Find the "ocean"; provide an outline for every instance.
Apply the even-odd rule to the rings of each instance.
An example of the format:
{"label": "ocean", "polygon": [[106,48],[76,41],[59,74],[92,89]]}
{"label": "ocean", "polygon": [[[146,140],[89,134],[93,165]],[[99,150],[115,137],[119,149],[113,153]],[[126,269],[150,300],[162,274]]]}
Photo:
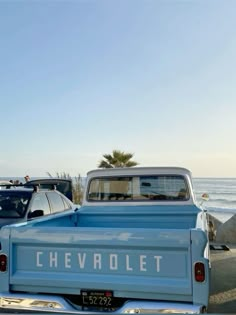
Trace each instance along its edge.
{"label": "ocean", "polygon": [[202,200],[201,197],[203,193],[207,193],[209,196],[209,200],[202,203],[203,208],[223,222],[227,221],[231,217],[236,213],[236,178],[193,178],[193,186],[197,201],[201,204]]}
{"label": "ocean", "polygon": [[[193,186],[197,201],[201,204],[202,200],[201,199],[201,194],[205,193],[209,194],[209,200],[202,203],[203,208],[207,210],[211,213],[216,215],[220,220],[225,221],[233,215],[236,214],[236,178],[193,178]],[[15,180],[17,179],[24,183],[24,178],[14,178],[0,177],[0,180],[11,180],[9,179]],[[36,179],[35,177],[30,179]]]}

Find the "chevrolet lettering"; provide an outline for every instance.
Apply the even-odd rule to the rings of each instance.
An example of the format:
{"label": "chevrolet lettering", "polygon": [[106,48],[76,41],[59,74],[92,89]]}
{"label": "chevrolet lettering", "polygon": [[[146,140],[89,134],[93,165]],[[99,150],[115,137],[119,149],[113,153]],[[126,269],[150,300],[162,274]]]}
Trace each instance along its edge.
{"label": "chevrolet lettering", "polygon": [[[56,251],[49,251],[48,253],[39,251],[36,254],[36,267],[41,268],[47,267],[48,268],[53,268],[57,269],[60,265],[66,269],[71,269],[73,265],[79,270],[83,269],[88,270],[89,266],[91,266],[92,270],[101,270],[105,268],[112,271],[112,270],[117,271],[121,268],[128,272],[132,272],[136,270],[142,272],[146,272],[149,265],[154,267],[156,272],[160,272],[160,261],[162,258],[162,256],[152,255],[150,258],[150,255],[137,255],[132,258],[127,254],[120,255],[112,253],[110,254],[93,253],[89,254],[85,253],[75,253],[67,252],[63,254]],[[135,259],[134,263],[131,262]]]}

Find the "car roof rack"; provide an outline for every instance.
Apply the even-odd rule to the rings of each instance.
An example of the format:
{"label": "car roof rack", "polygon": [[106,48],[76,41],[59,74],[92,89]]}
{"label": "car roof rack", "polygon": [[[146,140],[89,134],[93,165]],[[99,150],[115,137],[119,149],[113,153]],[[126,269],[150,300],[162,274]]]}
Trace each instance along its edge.
{"label": "car roof rack", "polygon": [[[51,178],[43,178],[35,179],[31,180],[24,184],[26,185],[26,186],[34,184],[40,184],[40,188],[42,189],[42,188],[54,190],[55,189],[60,192],[73,202],[73,194],[72,179],[65,178],[67,179],[59,178],[53,178],[49,177]],[[54,189],[52,185],[56,186],[54,187]]]}
{"label": "car roof rack", "polygon": [[28,182],[26,186],[26,184],[22,185],[27,188],[29,188],[33,187],[34,191],[45,190],[57,190],[57,185],[53,183],[54,184],[51,184],[46,187],[40,184],[41,183],[36,183],[28,184]]}
{"label": "car roof rack", "polygon": [[73,202],[73,194],[72,179],[51,178],[39,178],[41,179],[37,179],[31,180],[23,184],[0,184],[0,186],[7,188],[20,187],[30,188],[36,186],[34,185],[39,185],[39,189],[41,190],[45,189],[46,190],[56,190],[60,192]]}

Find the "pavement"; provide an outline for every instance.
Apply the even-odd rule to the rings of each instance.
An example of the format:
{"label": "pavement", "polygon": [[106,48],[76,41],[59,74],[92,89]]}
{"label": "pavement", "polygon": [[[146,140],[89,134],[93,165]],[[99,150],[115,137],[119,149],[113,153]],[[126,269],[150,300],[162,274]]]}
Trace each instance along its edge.
{"label": "pavement", "polygon": [[[236,245],[231,245],[227,244],[230,250],[211,250],[210,254],[212,267],[211,272],[211,281],[210,298],[208,310],[208,313],[221,314],[236,314]],[[219,244],[215,244],[217,249]]]}

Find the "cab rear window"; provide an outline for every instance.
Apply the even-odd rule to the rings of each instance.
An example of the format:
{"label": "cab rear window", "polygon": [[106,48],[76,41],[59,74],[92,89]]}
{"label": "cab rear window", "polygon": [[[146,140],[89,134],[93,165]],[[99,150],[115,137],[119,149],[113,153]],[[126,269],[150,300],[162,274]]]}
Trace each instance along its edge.
{"label": "cab rear window", "polygon": [[187,184],[185,178],[180,175],[164,175],[152,176],[148,176],[118,177],[93,178],[89,184],[87,199],[89,201],[117,201],[151,201],[155,200],[164,201],[181,201],[189,199],[189,193]]}

